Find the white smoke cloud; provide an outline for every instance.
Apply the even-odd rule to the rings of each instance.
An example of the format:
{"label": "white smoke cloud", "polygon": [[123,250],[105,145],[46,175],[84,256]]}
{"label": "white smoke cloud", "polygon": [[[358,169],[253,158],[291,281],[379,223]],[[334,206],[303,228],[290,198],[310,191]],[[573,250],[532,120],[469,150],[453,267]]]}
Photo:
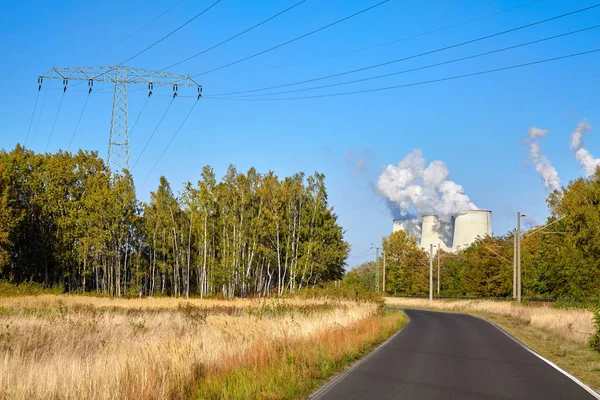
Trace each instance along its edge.
{"label": "white smoke cloud", "polygon": [[571,149],[576,150],[575,156],[577,161],[581,166],[586,176],[589,176],[593,175],[596,169],[600,164],[600,159],[593,156],[588,150],[584,148],[583,137],[585,133],[593,129],[592,125],[588,123],[587,119],[583,119],[577,126],[571,135]]}
{"label": "white smoke cloud", "polygon": [[557,170],[552,165],[548,158],[541,154],[541,148],[538,140],[549,134],[549,130],[542,129],[535,127],[530,127],[528,130],[528,135],[530,139],[529,144],[529,153],[532,160],[535,165],[536,172],[539,174],[543,181],[545,187],[552,190],[556,190],[560,189],[560,179]]}
{"label": "white smoke cloud", "polygon": [[437,215],[442,221],[451,221],[451,216],[470,210],[478,209],[464,192],[464,187],[448,179],[449,175],[448,169],[444,162],[438,160],[430,162],[427,166],[421,150],[417,149],[408,154],[398,165],[388,165],[378,179],[377,186],[379,193],[387,199],[392,205],[393,210],[399,211],[397,218],[406,219],[409,224],[418,225],[423,215]]}
{"label": "white smoke cloud", "polygon": [[543,137],[547,135],[551,131],[543,129],[542,129],[535,127],[530,127],[528,130],[528,134],[531,139],[534,139]]}
{"label": "white smoke cloud", "polygon": [[583,145],[583,136],[587,131],[591,131],[593,127],[587,122],[587,119],[585,119],[580,122],[572,133],[571,138],[571,149],[575,150],[580,149]]}

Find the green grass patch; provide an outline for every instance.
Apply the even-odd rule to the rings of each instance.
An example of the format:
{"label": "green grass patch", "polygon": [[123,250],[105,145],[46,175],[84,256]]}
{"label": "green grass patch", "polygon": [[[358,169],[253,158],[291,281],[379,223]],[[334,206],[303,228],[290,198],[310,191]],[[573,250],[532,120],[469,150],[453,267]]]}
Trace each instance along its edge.
{"label": "green grass patch", "polygon": [[293,342],[264,343],[249,350],[246,354],[224,360],[219,367],[211,370],[203,371],[196,392],[193,396],[199,399],[293,399],[304,398],[332,376],[338,373],[355,361],[363,357],[396,332],[408,322],[406,317],[401,311],[385,312],[362,321],[350,327],[333,329],[315,337]]}

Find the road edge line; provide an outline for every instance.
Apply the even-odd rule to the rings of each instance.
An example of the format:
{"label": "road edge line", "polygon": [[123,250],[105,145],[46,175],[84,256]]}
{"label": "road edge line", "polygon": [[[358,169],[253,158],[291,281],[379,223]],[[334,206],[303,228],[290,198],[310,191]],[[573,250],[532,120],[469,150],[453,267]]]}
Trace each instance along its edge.
{"label": "road edge line", "polygon": [[408,320],[406,324],[400,328],[400,329],[384,342],[364,357],[358,360],[345,370],[330,378],[324,385],[317,389],[310,395],[307,398],[307,400],[317,400],[321,398],[325,395],[335,386],[345,378],[353,371],[377,353],[403,331],[410,322],[410,319],[406,313],[404,313]]}
{"label": "road edge line", "polygon": [[577,378],[560,367],[553,362],[544,357],[535,351],[525,344],[520,340],[509,333],[504,329],[495,323],[484,318],[471,314],[467,314],[484,321],[492,325],[511,339],[526,350],[540,359],[570,379],[584,389],[596,399],[600,400],[600,394]]}

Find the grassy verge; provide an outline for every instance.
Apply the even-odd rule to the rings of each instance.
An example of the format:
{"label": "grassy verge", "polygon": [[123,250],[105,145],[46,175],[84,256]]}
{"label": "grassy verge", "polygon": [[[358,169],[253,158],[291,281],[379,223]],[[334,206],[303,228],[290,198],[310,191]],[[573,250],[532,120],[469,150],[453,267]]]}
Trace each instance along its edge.
{"label": "grassy verge", "polygon": [[305,397],[326,380],[366,354],[388,338],[407,322],[406,316],[399,312],[386,312],[383,316],[375,315],[346,328],[332,329],[310,338],[295,340],[286,340],[270,345],[257,344],[245,354],[227,358],[218,366],[204,372],[197,390],[197,398],[204,399],[292,399]]}
{"label": "grassy verge", "polygon": [[403,299],[389,298],[387,302],[391,306],[429,310],[464,313],[474,315],[495,323],[527,346],[579,379],[595,390],[600,393],[600,354],[589,348],[587,344],[587,339],[591,330],[587,324],[591,325],[591,319],[586,321],[588,311],[582,310],[576,310],[556,309],[531,305],[518,305],[510,303],[500,303],[489,301],[472,301],[466,302],[437,300],[429,305],[429,301],[404,301]]}
{"label": "grassy verge", "polygon": [[542,328],[536,328],[516,319],[491,314],[479,313],[473,313],[473,314],[493,322],[502,328],[539,354],[546,358],[585,383],[596,391],[600,393],[600,354],[594,351],[584,344],[571,340],[566,340],[558,335]]}
{"label": "grassy verge", "polygon": [[331,298],[239,299],[228,300],[155,298],[151,299],[121,299],[88,296],[39,294],[39,295],[0,297],[0,398],[23,399],[37,398],[58,399],[128,399],[231,398],[294,398],[306,393],[321,381],[366,352],[397,329],[403,317],[401,313],[383,315],[377,303],[370,301],[340,300]]}

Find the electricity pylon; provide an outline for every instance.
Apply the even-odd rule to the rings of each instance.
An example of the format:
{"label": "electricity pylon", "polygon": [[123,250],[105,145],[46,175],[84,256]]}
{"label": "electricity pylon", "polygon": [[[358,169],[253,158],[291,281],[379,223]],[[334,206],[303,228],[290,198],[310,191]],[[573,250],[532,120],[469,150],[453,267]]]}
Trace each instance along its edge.
{"label": "electricity pylon", "polygon": [[40,91],[43,79],[63,79],[63,91],[66,92],[69,80],[87,81],[90,94],[92,90],[94,82],[107,82],[115,84],[111,122],[107,163],[112,172],[119,172],[124,169],[129,169],[130,156],[128,126],[128,111],[127,88],[128,84],[142,84],[148,86],[148,96],[152,95],[154,85],[173,86],[173,97],[177,96],[179,87],[197,87],[199,99],[202,94],[202,86],[196,82],[188,75],[177,74],[166,72],[141,69],[123,66],[106,66],[102,67],[83,67],[53,68],[38,78],[38,89]]}

